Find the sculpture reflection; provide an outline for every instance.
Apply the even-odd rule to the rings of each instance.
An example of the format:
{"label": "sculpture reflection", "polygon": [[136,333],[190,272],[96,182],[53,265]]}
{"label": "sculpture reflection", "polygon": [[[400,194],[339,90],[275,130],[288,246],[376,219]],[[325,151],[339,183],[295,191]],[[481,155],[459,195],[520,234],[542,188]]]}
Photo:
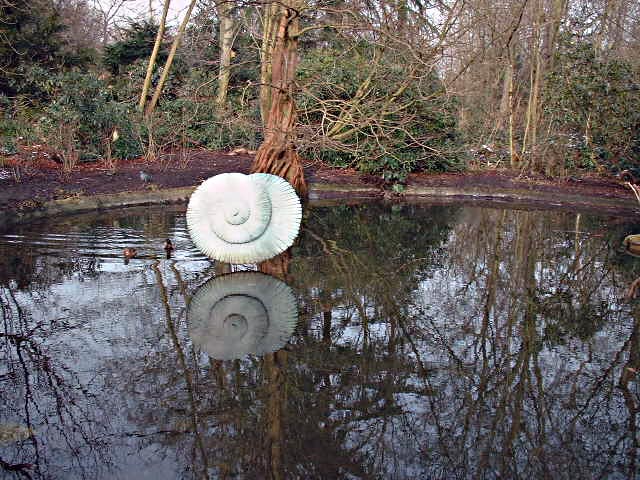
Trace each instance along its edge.
{"label": "sculpture reflection", "polygon": [[260,355],[276,351],[285,344],[294,331],[298,316],[295,297],[290,287],[283,282],[271,276],[256,272],[238,272],[213,278],[198,289],[190,302],[187,314],[190,336],[194,344],[206,352],[214,359],[223,360],[239,359],[248,354]]}

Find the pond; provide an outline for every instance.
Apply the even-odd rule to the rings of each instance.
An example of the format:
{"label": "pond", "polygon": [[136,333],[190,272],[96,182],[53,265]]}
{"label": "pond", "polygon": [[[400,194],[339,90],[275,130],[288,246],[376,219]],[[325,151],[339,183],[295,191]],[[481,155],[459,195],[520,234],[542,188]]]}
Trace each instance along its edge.
{"label": "pond", "polygon": [[[621,241],[628,233],[640,233],[640,227],[619,218],[563,211],[530,211],[459,205],[368,205],[308,208],[284,278],[297,306],[297,320],[279,344],[255,353],[221,354],[208,343],[206,328],[193,328],[190,302],[215,278],[224,282],[229,296],[248,278],[201,256],[187,236],[184,207],[144,208],[52,219],[49,223],[31,224],[0,234],[0,393],[0,477],[61,479],[290,478],[627,478],[637,476],[639,459],[640,302],[624,300],[627,288],[640,274],[640,260],[620,252]],[[121,255],[124,247],[136,247],[139,255],[125,264]],[[165,238],[171,238],[177,248],[169,259],[161,248]],[[243,265],[232,270],[254,270],[255,266]],[[241,333],[252,326],[233,324]]]}

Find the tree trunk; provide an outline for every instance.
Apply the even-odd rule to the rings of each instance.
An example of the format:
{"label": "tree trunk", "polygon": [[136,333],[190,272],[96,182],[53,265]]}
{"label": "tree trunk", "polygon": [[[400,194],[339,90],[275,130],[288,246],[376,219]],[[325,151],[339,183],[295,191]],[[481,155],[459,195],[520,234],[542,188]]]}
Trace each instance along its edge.
{"label": "tree trunk", "polygon": [[173,42],[161,76],[153,96],[146,110],[146,116],[149,117],[153,112],[164,86],[176,52],[181,40],[193,9],[197,1],[198,0],[191,0],[190,4],[181,24],[180,25]]}
{"label": "tree trunk", "polygon": [[566,14],[568,4],[568,0],[554,0],[552,10],[552,18],[547,22],[544,46],[543,47],[545,58],[547,62],[549,70],[553,70],[555,59],[555,53],[557,46],[558,37],[562,23]]}
{"label": "tree trunk", "polygon": [[[284,433],[285,429],[284,422],[286,407],[286,375],[287,353],[284,349],[264,355],[264,376],[267,395],[267,420],[265,453],[266,457],[265,467],[268,474],[266,478],[273,480],[280,480],[285,478],[284,471]],[[260,271],[286,282],[289,276],[289,267],[291,259],[290,251],[286,251],[273,258],[259,263],[258,266]]]}
{"label": "tree trunk", "polygon": [[[170,3],[170,0],[165,0],[163,7],[163,11],[154,45],[154,47],[150,58],[142,91],[138,106],[138,109],[141,113],[144,109],[151,82],[153,71],[158,53],[159,52],[166,25],[166,19]],[[151,2],[150,7],[151,9]]]}
{"label": "tree trunk", "polygon": [[600,20],[600,24],[595,36],[594,43],[594,49],[597,56],[600,56],[604,48],[604,45],[607,34],[607,27],[609,24],[609,20],[611,13],[612,4],[612,0],[604,0],[604,8]]}
{"label": "tree trunk", "polygon": [[232,15],[233,4],[227,0],[222,0],[217,2],[218,17],[220,22],[219,31],[220,57],[220,61],[218,81],[218,90],[216,99],[216,103],[220,106],[224,106],[227,100],[228,88],[230,77],[230,66],[233,53],[232,49],[234,36],[234,23]]}
{"label": "tree trunk", "polygon": [[511,97],[510,95],[513,84],[513,65],[511,61],[510,54],[504,70],[504,77],[502,83],[502,91],[499,109],[499,113],[495,128],[496,131],[503,131],[504,126],[508,117],[510,109],[510,101]]}
{"label": "tree trunk", "polygon": [[267,7],[267,12],[278,13],[269,19],[277,27],[275,41],[272,51],[263,45],[263,74],[266,63],[270,64],[269,99],[261,98],[261,107],[269,106],[266,121],[263,120],[265,138],[258,150],[252,168],[252,172],[268,173],[284,177],[301,196],[306,196],[307,188],[301,162],[294,143],[294,128],[296,121],[296,109],[294,95],[295,75],[298,61],[297,54],[297,35],[299,28],[298,12],[293,7],[283,7],[278,4],[273,4]]}
{"label": "tree trunk", "polygon": [[542,35],[542,26],[544,22],[544,12],[541,0],[536,3],[536,9],[533,13],[534,17],[533,26],[533,33],[531,53],[530,86],[529,96],[526,114],[526,124],[522,144],[522,155],[525,159],[528,149],[529,153],[527,161],[531,170],[535,170],[538,167],[537,162],[536,150],[538,139],[537,133],[539,118],[539,106],[543,70],[541,37]]}
{"label": "tree trunk", "polygon": [[289,266],[291,259],[291,252],[288,250],[270,259],[259,263],[258,266],[260,271],[266,274],[276,277],[285,282],[288,282],[289,270]]}
{"label": "tree trunk", "polygon": [[272,87],[271,82],[271,73],[273,57],[273,51],[276,39],[278,23],[278,16],[281,11],[281,6],[276,3],[269,3],[264,7],[263,22],[263,35],[260,53],[261,68],[260,77],[260,112],[263,125],[266,125],[271,103],[271,91]]}
{"label": "tree trunk", "polygon": [[264,375],[266,391],[266,406],[267,416],[266,439],[266,464],[267,478],[273,480],[279,480],[284,478],[284,449],[285,445],[284,430],[284,420],[286,404],[286,374],[287,352],[282,350],[264,356]]}
{"label": "tree trunk", "polygon": [[516,151],[514,132],[515,108],[515,93],[514,70],[514,56],[510,47],[509,54],[509,65],[508,72],[509,76],[508,107],[508,125],[509,131],[508,135],[509,139],[510,164],[513,169],[518,162],[518,157]]}

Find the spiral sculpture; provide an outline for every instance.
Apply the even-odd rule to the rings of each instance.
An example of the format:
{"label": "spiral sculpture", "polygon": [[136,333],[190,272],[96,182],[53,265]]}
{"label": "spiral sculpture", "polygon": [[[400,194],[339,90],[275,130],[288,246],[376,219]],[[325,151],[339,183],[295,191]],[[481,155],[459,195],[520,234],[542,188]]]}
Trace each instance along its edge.
{"label": "spiral sculpture", "polygon": [[224,173],[207,179],[195,190],[190,199],[187,212],[187,223],[192,240],[203,253],[214,259],[229,263],[252,263],[267,260],[281,253],[291,246],[298,234],[302,215],[301,203],[293,187],[283,178],[268,174],[258,174]]}
{"label": "spiral sculpture", "polygon": [[296,300],[292,289],[283,282],[273,277],[257,272],[237,272],[213,278],[199,288],[192,298],[187,311],[187,320],[190,336],[194,344],[209,354],[212,358],[222,360],[238,359],[248,354],[260,355],[278,350],[287,342],[294,330],[298,317]]}

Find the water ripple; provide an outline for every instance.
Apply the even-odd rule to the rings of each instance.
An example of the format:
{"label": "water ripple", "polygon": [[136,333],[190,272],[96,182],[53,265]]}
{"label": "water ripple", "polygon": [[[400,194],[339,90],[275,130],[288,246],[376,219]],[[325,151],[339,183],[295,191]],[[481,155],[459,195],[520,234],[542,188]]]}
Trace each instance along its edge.
{"label": "water ripple", "polygon": [[[0,248],[16,248],[25,249],[33,254],[51,256],[60,258],[69,256],[108,259],[122,258],[123,249],[128,247],[137,249],[139,259],[165,258],[164,239],[171,238],[176,249],[171,257],[177,260],[199,261],[208,259],[194,245],[191,241],[183,214],[168,212],[161,212],[142,217],[132,218],[128,212],[123,212],[121,219],[110,214],[107,218],[102,218],[97,214],[93,216],[82,216],[84,222],[74,224],[75,229],[71,230],[64,223],[60,226],[53,222],[19,227],[17,232],[0,233]],[[126,220],[133,225],[120,226]]]}

